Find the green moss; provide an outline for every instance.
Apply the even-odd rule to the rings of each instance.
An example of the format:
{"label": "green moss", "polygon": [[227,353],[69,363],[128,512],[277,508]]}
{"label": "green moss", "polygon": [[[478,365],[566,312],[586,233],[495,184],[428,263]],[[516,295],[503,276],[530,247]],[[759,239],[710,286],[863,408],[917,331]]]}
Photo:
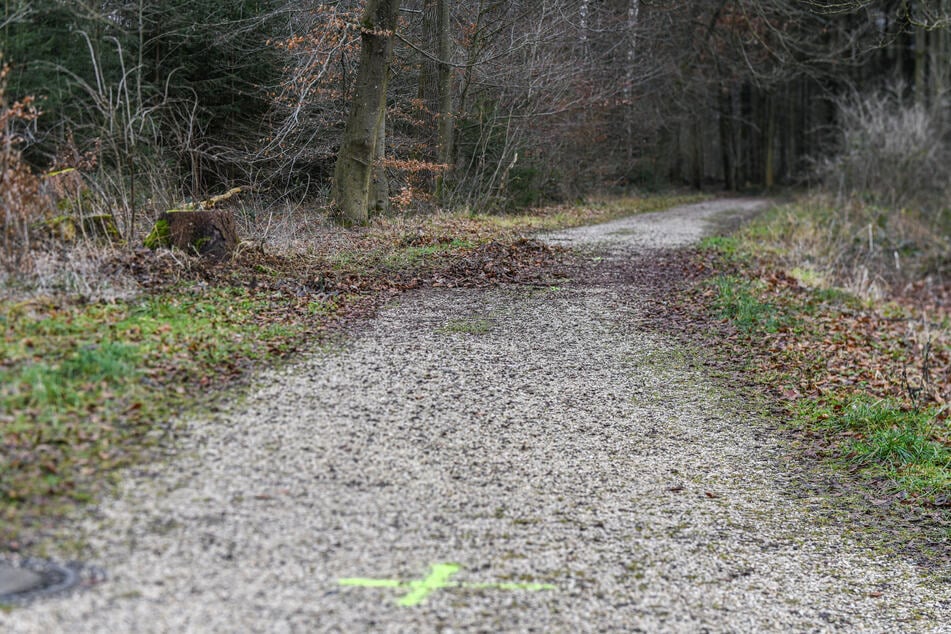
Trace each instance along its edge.
{"label": "green moss", "polygon": [[78,232],[76,223],[70,214],[62,214],[49,219],[43,222],[47,229],[57,238],[65,242],[73,242],[77,237]]}
{"label": "green moss", "polygon": [[112,215],[108,214],[98,214],[84,217],[82,221],[84,232],[88,236],[105,240],[109,242],[118,242],[121,238],[118,228]]}
{"label": "green moss", "polygon": [[171,235],[168,220],[160,219],[155,224],[153,228],[143,241],[144,246],[152,250],[162,247],[167,247],[171,246]]}
{"label": "green moss", "polygon": [[482,318],[465,318],[467,319],[451,320],[443,328],[439,329],[440,333],[445,334],[458,333],[480,335],[489,333],[493,325],[488,319]]}

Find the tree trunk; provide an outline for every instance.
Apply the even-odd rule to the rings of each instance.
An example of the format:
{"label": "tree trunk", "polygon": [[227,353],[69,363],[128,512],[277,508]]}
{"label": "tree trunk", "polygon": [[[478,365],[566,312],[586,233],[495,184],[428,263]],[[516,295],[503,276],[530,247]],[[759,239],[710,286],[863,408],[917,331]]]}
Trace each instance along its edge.
{"label": "tree trunk", "polygon": [[733,120],[734,112],[734,106],[733,101],[734,91],[731,85],[723,83],[720,88],[719,103],[719,125],[721,158],[725,188],[731,191],[737,190],[735,139]]}
{"label": "tree trunk", "polygon": [[398,16],[400,0],[369,0],[361,24],[361,53],[352,103],[335,169],[334,188],[336,205],[342,220],[348,223],[363,224],[367,222],[371,198],[371,182],[378,153],[377,149],[386,103],[386,90],[393,44],[393,36]]}
{"label": "tree trunk", "polygon": [[438,99],[439,103],[438,126],[438,161],[443,164],[450,164],[452,155],[453,121],[452,78],[451,59],[450,16],[449,0],[437,0],[438,60]]}
{"label": "tree trunk", "polygon": [[636,33],[640,11],[640,0],[629,0],[628,11],[625,33],[627,38],[626,67],[623,90],[624,98],[627,170],[631,170],[634,158],[634,143],[635,115],[633,93],[633,86],[635,79],[637,51],[637,38]]}
{"label": "tree trunk", "polygon": [[927,105],[927,70],[926,66],[927,58],[927,34],[924,26],[916,26],[914,30],[914,81],[915,99],[918,104],[923,105]]}
{"label": "tree trunk", "polygon": [[371,201],[370,207],[375,214],[386,214],[389,208],[389,183],[386,173],[385,165],[386,141],[386,112],[384,106],[381,110],[377,134],[375,158],[373,166]]}
{"label": "tree trunk", "polygon": [[765,96],[766,123],[765,130],[765,162],[764,185],[770,191],[775,187],[776,166],[776,100],[773,94],[770,93]]}
{"label": "tree trunk", "polygon": [[704,164],[704,149],[702,132],[703,128],[700,120],[699,115],[695,115],[692,127],[691,143],[692,147],[691,166],[691,182],[694,188],[698,190],[702,190],[705,169]]}
{"label": "tree trunk", "polygon": [[150,233],[143,242],[148,248],[167,247],[176,247],[190,254],[218,260],[224,259],[232,255],[238,243],[237,229],[232,212],[224,210],[172,210],[161,213]]}
{"label": "tree trunk", "polygon": [[420,127],[418,131],[419,138],[424,144],[422,157],[428,160],[433,160],[437,154],[433,150],[437,134],[438,124],[435,119],[439,110],[438,89],[439,64],[437,60],[439,56],[439,33],[437,0],[424,0],[422,8],[422,49],[424,53],[421,60],[418,87],[418,98],[424,110],[419,118]]}
{"label": "tree trunk", "polygon": [[[944,92],[948,67],[947,52],[948,29],[939,29],[931,33],[928,62],[931,69],[929,87],[929,102],[934,106],[938,104]],[[942,0],[941,4],[943,9],[946,2]]]}
{"label": "tree trunk", "polygon": [[445,198],[445,179],[452,161],[452,138],[455,131],[455,115],[452,108],[452,68],[450,64],[452,55],[452,41],[449,36],[450,19],[449,0],[437,0],[437,29],[439,33],[439,130],[437,136],[438,151],[436,158],[437,162],[445,166],[436,179],[436,195],[442,202]]}
{"label": "tree trunk", "polygon": [[[423,11],[424,34],[427,52],[435,59],[428,58],[423,60],[420,81],[420,98],[431,113],[435,113],[435,122],[434,129],[424,130],[425,138],[434,138],[430,135],[435,134],[435,158],[437,163],[448,166],[452,163],[452,150],[454,130],[454,115],[453,111],[450,22],[450,0],[426,0]],[[444,194],[444,183],[445,171],[436,175],[435,184],[435,191],[437,198],[442,199]]]}

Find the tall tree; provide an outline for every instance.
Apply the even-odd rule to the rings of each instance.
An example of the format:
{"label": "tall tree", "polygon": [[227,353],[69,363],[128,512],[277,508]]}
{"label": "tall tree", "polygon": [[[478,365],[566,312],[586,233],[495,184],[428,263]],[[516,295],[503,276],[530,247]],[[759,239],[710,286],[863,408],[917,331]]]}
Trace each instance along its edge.
{"label": "tall tree", "polygon": [[[437,54],[439,59],[438,64],[438,115],[437,124],[438,130],[437,139],[438,150],[437,161],[448,168],[452,161],[452,145],[454,129],[453,120],[453,105],[451,64],[450,11],[450,5],[449,0],[434,0],[437,17],[436,22],[436,27],[438,38]],[[437,178],[437,195],[442,197],[444,190],[444,173]]]}
{"label": "tall tree", "polygon": [[334,182],[335,201],[341,218],[348,223],[361,224],[367,222],[372,199],[379,199],[379,193],[371,191],[374,166],[379,160],[381,129],[384,125],[386,106],[386,91],[400,0],[368,0],[361,22],[361,55],[345,131],[335,167]]}

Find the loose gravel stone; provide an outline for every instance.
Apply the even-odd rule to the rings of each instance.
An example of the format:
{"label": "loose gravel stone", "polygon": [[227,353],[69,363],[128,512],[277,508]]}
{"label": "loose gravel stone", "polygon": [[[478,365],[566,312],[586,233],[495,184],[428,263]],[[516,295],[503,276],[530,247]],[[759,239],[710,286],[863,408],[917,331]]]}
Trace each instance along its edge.
{"label": "loose gravel stone", "polygon": [[[450,290],[407,294],[339,349],[312,354],[279,371],[263,373],[249,399],[220,417],[193,420],[177,458],[128,476],[121,496],[107,501],[82,525],[95,563],[108,569],[109,581],[84,592],[0,614],[0,632],[575,632],[950,631],[951,587],[925,575],[909,562],[868,553],[838,526],[826,524],[796,495],[782,464],[783,448],[764,422],[691,363],[690,355],[642,326],[650,308],[631,287],[616,285],[542,289]],[[600,249],[607,257],[694,241],[717,214],[753,209],[760,201],[718,201],[550,236],[551,241]],[[480,328],[458,327],[468,319]]]}

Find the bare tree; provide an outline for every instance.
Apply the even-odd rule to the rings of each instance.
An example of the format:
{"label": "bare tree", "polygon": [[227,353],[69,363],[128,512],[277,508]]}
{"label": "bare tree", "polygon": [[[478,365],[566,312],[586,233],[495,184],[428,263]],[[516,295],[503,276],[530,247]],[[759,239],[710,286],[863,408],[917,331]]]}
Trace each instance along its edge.
{"label": "bare tree", "polygon": [[380,140],[386,109],[386,94],[393,43],[400,4],[400,0],[369,0],[361,21],[361,55],[349,115],[334,174],[334,199],[342,219],[349,223],[362,224],[367,221],[371,202],[371,181],[382,144]]}

